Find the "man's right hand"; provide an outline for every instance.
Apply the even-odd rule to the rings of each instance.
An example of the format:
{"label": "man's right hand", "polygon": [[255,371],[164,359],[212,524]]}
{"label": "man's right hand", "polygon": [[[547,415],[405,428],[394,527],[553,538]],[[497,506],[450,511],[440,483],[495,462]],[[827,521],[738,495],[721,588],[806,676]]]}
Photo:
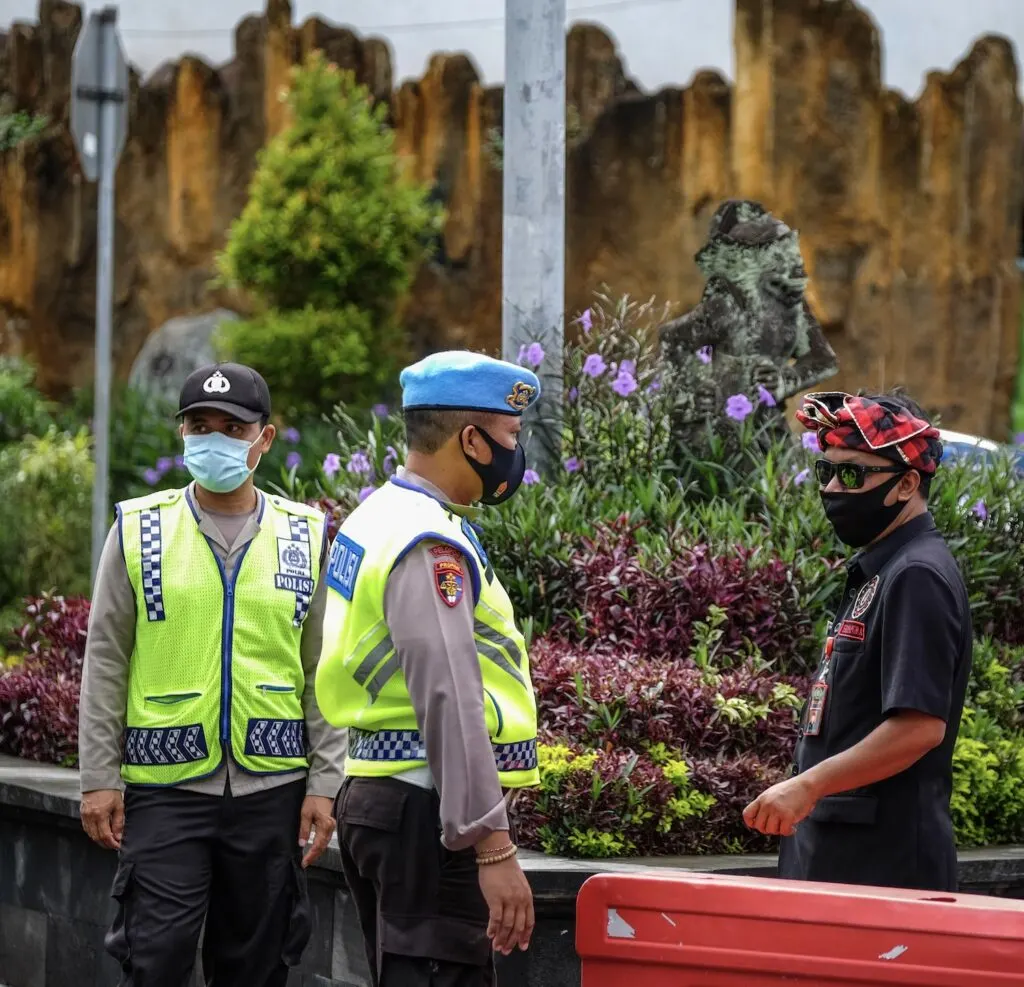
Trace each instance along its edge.
{"label": "man's right hand", "polygon": [[80,814],[83,827],[90,838],[102,846],[116,850],[120,850],[124,824],[124,806],[122,794],[119,790],[97,790],[84,793],[81,800]]}
{"label": "man's right hand", "polygon": [[528,947],[535,923],[532,890],[516,858],[511,858],[497,864],[478,865],[480,887],[489,909],[489,922],[487,932],[492,941],[494,950],[508,956],[517,944],[522,951]]}

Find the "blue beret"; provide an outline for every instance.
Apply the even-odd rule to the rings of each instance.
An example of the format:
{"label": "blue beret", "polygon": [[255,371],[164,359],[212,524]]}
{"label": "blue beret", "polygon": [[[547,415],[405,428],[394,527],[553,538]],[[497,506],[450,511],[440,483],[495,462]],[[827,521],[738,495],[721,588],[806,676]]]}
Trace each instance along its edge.
{"label": "blue beret", "polygon": [[468,351],[449,351],[432,355],[401,371],[400,382],[403,390],[402,409],[459,410],[473,410],[519,416],[539,398],[542,389],[538,377],[526,368]]}

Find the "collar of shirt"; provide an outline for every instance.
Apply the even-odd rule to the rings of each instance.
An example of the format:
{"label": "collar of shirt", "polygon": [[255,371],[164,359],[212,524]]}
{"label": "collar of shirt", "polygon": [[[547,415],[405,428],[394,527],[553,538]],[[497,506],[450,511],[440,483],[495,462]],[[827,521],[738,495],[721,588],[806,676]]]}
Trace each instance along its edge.
{"label": "collar of shirt", "polygon": [[396,477],[405,484],[419,489],[441,503],[453,514],[474,521],[480,518],[483,513],[482,508],[451,503],[446,494],[436,486],[417,474],[404,467],[399,467],[396,472]]}
{"label": "collar of shirt", "polygon": [[[186,496],[190,507],[197,521],[200,532],[221,546],[226,552],[230,552],[233,546],[226,544],[222,533],[207,511],[203,508],[195,494],[195,481],[187,487]],[[246,523],[235,542],[238,547],[251,540],[260,529],[264,505],[264,494],[256,489],[257,501],[255,510],[249,513]]]}
{"label": "collar of shirt", "polygon": [[865,579],[869,579],[880,572],[882,568],[913,540],[920,536],[937,529],[930,511],[925,513],[903,524],[882,541],[862,551],[852,558],[848,564],[848,571],[852,574],[858,573]]}

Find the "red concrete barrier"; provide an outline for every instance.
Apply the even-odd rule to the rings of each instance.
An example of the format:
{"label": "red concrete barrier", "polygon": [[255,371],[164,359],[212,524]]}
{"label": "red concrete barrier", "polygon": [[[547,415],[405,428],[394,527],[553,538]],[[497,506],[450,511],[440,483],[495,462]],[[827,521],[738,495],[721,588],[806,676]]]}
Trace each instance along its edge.
{"label": "red concrete barrier", "polygon": [[582,987],[775,987],[780,984],[861,986],[916,985],[923,987],[1024,987],[1024,902],[983,896],[657,871],[638,875],[598,875],[585,882],[578,896],[576,944],[582,963]]}

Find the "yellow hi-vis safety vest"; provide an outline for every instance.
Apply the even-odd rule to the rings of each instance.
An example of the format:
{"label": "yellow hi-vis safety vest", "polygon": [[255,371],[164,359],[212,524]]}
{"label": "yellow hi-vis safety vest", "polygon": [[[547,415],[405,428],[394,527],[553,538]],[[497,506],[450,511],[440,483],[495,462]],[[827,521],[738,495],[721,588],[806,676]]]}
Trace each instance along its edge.
{"label": "yellow hi-vis safety vest", "polygon": [[302,702],[304,679],[300,650],[302,628],[319,574],[324,534],[323,513],[276,496],[260,495],[259,514],[260,530],[243,551],[231,578],[200,529],[189,489],[162,491],[117,505],[121,545],[136,601],[136,634],[130,665],[122,776],[130,784],[165,786],[195,780],[216,772],[228,750],[242,770],[255,774],[276,774],[307,768],[305,724]]}
{"label": "yellow hi-vis safety vest", "polygon": [[385,587],[391,571],[412,548],[426,539],[446,543],[461,551],[468,561],[473,594],[476,644],[483,682],[486,719],[501,785],[512,788],[539,784],[536,744],[537,720],[535,700],[524,639],[516,627],[510,598],[496,577],[473,526],[421,488],[395,477],[364,501],[346,520],[332,546],[326,577],[327,595],[322,652],[316,680],[317,706],[331,725],[350,728],[346,773],[353,776],[389,776],[426,764],[426,748],[384,616]]}

